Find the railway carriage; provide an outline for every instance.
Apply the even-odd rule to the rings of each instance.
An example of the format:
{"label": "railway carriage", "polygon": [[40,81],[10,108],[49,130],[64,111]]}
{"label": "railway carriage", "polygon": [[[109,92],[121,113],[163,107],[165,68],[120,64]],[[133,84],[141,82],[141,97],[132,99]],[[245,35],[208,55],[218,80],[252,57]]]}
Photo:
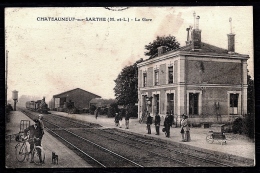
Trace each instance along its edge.
{"label": "railway carriage", "polygon": [[26,108],[30,110],[35,110],[35,101],[27,101],[26,104]]}

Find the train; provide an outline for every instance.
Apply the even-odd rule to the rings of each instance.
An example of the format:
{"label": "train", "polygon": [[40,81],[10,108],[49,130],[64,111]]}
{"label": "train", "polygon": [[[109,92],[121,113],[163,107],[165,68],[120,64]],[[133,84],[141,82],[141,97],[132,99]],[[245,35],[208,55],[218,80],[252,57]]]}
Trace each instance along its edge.
{"label": "train", "polygon": [[42,100],[32,101],[27,101],[25,106],[27,106],[25,107],[29,110],[35,111],[40,113],[44,113],[47,114],[50,109],[48,108],[48,104],[46,104],[45,99],[44,97]]}

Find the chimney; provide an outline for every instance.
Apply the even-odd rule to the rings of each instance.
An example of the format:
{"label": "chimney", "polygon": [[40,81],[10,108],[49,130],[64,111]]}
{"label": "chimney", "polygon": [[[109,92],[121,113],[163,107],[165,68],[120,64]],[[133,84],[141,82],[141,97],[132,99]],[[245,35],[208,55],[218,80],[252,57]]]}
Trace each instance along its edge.
{"label": "chimney", "polygon": [[232,33],[232,18],[229,18],[230,26],[230,31],[231,29],[230,34],[227,34],[228,38],[228,53],[234,53],[235,51],[235,34]]}
{"label": "chimney", "polygon": [[200,50],[201,48],[201,30],[199,30],[199,21],[200,17],[198,16],[196,17],[197,21],[197,22],[195,26],[195,29],[192,30],[192,49],[195,50]]}
{"label": "chimney", "polygon": [[158,57],[165,53],[166,51],[166,47],[164,46],[160,46],[156,49],[158,49]]}

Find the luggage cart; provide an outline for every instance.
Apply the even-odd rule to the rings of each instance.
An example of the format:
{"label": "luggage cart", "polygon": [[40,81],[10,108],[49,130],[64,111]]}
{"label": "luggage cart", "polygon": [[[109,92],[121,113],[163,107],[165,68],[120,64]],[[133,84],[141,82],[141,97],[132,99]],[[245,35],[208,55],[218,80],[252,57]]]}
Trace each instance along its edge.
{"label": "luggage cart", "polygon": [[206,137],[206,141],[211,144],[215,141],[219,142],[219,144],[220,142],[222,146],[224,144],[222,143],[227,144],[226,139],[226,137],[224,133],[224,128],[225,124],[212,124],[211,127],[211,129]]}

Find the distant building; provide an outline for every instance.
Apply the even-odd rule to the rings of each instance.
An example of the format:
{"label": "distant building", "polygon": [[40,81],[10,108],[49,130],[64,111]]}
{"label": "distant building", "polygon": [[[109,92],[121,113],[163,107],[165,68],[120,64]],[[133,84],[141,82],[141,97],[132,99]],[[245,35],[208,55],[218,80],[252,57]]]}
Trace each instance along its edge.
{"label": "distant building", "polygon": [[101,97],[97,95],[84,90],[79,88],[75,88],[77,89],[70,90],[59,94],[53,95],[53,97],[49,104],[50,108],[50,109],[57,108],[66,108],[67,103],[73,103],[76,108],[78,109],[89,108],[90,99],[91,100],[95,98],[101,98]]}
{"label": "distant building", "polygon": [[158,57],[149,59],[137,64],[138,68],[138,115],[140,118],[145,111],[149,111],[153,117],[156,113],[165,116],[166,112],[172,112],[177,118],[184,113],[188,115],[191,121],[196,122],[209,121],[209,122],[234,120],[234,118],[247,114],[247,65],[248,55],[239,54],[235,52],[235,34],[231,33],[227,34],[228,38],[228,49],[224,49],[205,43],[201,41],[201,31],[198,27],[198,17],[195,29],[187,28],[188,33],[186,46],[182,47],[177,50],[166,52],[164,47],[158,47]]}

